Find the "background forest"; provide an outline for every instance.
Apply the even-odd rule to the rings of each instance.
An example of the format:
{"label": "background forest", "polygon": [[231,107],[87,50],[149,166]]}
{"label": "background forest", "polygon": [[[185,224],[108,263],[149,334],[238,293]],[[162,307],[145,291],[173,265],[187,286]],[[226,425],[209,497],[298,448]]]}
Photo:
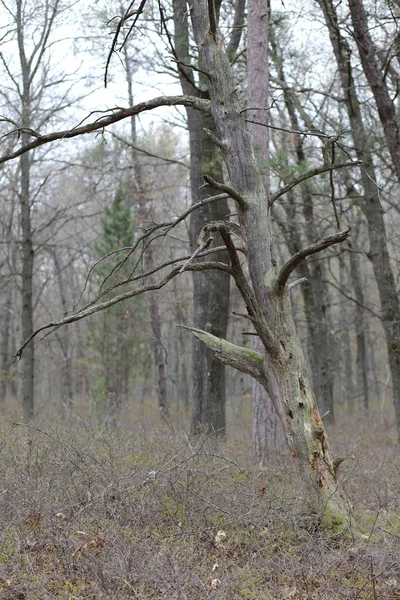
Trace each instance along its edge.
{"label": "background forest", "polygon": [[400,331],[399,275],[400,86],[400,2],[308,0],[123,1],[0,0],[0,355],[1,467],[0,598],[210,598],[379,599],[400,597],[399,543]]}

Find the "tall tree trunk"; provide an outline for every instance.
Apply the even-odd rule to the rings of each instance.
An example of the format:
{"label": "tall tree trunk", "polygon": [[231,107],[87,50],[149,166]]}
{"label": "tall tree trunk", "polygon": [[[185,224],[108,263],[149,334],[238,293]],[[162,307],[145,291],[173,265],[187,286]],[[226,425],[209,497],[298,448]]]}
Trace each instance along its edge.
{"label": "tall tree trunk", "polygon": [[[70,342],[70,331],[66,329],[63,331],[58,333],[57,337],[59,342],[63,358],[63,361],[61,369],[61,397],[64,408],[65,407],[73,408],[73,381],[71,369]],[[51,252],[57,277],[59,293],[62,307],[64,315],[68,313],[68,304],[66,294],[65,284],[59,258],[57,254],[57,250],[55,247]]]}
{"label": "tall tree trunk", "polygon": [[[152,331],[152,348],[153,360],[156,374],[157,392],[158,403],[160,415],[165,421],[170,422],[167,382],[167,369],[165,348],[162,339],[162,325],[159,307],[159,300],[156,293],[150,293],[149,296],[151,325]],[[146,228],[150,220],[150,210],[148,192],[146,182],[143,174],[139,156],[136,150],[137,140],[135,115],[130,118],[131,128],[132,152],[132,158],[138,204],[138,220],[141,225]],[[129,106],[133,106],[134,102],[132,82],[132,75],[127,45],[125,44],[123,48],[128,94]],[[146,270],[152,270],[154,266],[153,251],[149,244],[144,253],[144,262]]]}
{"label": "tall tree trunk", "polygon": [[363,287],[360,269],[360,259],[356,252],[350,251],[350,272],[356,301],[355,310],[356,343],[357,351],[356,361],[357,375],[357,381],[356,396],[358,400],[360,409],[364,414],[368,414],[369,406],[368,372],[367,355],[367,350],[368,346],[366,336],[367,333],[363,307],[364,303],[364,298]]}
{"label": "tall tree trunk", "polygon": [[10,327],[11,319],[12,299],[11,280],[7,284],[5,304],[1,307],[2,315],[1,322],[2,326],[1,330],[0,351],[0,408],[4,408],[7,397],[8,387],[8,383],[10,375],[11,354],[10,353]]}
{"label": "tall tree trunk", "polygon": [[[355,88],[351,60],[351,50],[347,41],[342,35],[334,6],[331,0],[317,0],[324,15],[341,80],[352,135],[357,156],[363,163],[360,173],[363,190],[363,194],[357,201],[367,220],[370,245],[369,257],[372,264],[378,288],[381,305],[381,318],[384,329],[393,387],[393,397],[396,415],[397,429],[400,437],[400,305],[389,255],[384,220],[384,210],[381,204],[377,185],[377,181],[370,148],[370,143],[363,122],[359,100]],[[354,195],[358,195],[356,190],[348,189],[349,194],[353,191]]]}
{"label": "tall tree trunk", "polygon": [[[342,396],[351,414],[353,413],[354,405],[353,367],[350,337],[350,327],[349,310],[345,301],[340,311],[340,324],[341,330],[340,343],[342,363],[341,367],[342,379],[342,389],[341,387]],[[349,288],[349,281],[346,268],[345,254],[342,252],[339,256],[339,276],[340,286],[342,290]]]}
{"label": "tall tree trunk", "polygon": [[[204,344],[194,338],[192,350],[192,410],[191,429],[192,435],[206,431],[217,432],[220,436],[225,433],[226,420],[225,413],[226,394],[225,385],[225,367]],[[190,177],[191,198],[193,204],[217,192],[204,187],[203,173],[205,169],[215,180],[222,181],[222,161],[217,147],[207,132],[215,130],[215,126],[210,118],[188,107],[187,114],[191,158]],[[224,273],[193,273],[193,317],[195,326],[220,337],[226,337],[229,315],[229,295],[230,277]],[[195,84],[192,70],[181,65],[190,64],[187,7],[186,0],[174,0],[175,53],[180,62],[179,73],[183,93],[199,96],[204,95],[203,88],[207,86],[206,77],[200,74],[198,88]],[[227,200],[219,200],[192,212],[190,219],[190,240],[192,253],[196,250],[198,237],[203,227],[210,222],[224,219],[229,212]],[[226,263],[227,258],[224,252],[215,258]],[[214,241],[214,245],[220,245],[221,239],[216,235]]]}
{"label": "tall tree trunk", "polygon": [[362,66],[365,75],[375,99],[377,109],[383,128],[395,172],[400,183],[400,132],[397,120],[396,109],[395,105],[390,95],[384,75],[379,65],[375,46],[368,29],[368,21],[362,0],[348,0],[353,30],[354,38],[357,43]]}
{"label": "tall tree trunk", "polygon": [[246,248],[249,271],[252,287],[247,282],[226,224],[220,223],[218,227],[229,252],[232,274],[245,300],[248,313],[264,346],[265,356],[245,348],[241,348],[194,328],[193,333],[211,347],[223,361],[258,378],[262,382],[275,405],[284,425],[290,449],[298,461],[311,495],[319,502],[320,509],[335,527],[351,527],[348,503],[342,494],[336,480],[336,470],[329,449],[327,438],[308,379],[306,366],[292,316],[287,281],[291,272],[306,256],[347,238],[349,232],[342,232],[324,240],[293,257],[279,270],[274,257],[269,208],[265,200],[267,195],[252,149],[251,140],[237,95],[229,63],[225,54],[223,40],[218,28],[212,0],[190,0],[190,5],[194,33],[203,69],[209,74],[209,89],[212,115],[230,178],[231,194],[236,199],[239,221]]}
{"label": "tall tree trunk", "polygon": [[[248,117],[249,121],[248,126],[256,158],[263,176],[263,181],[267,196],[265,200],[266,204],[270,188],[268,164],[269,156],[269,131],[267,127],[269,120],[269,82],[268,71],[269,5],[268,0],[248,0],[248,46],[247,65],[248,87]],[[278,416],[266,391],[259,381],[253,378],[252,383],[253,417],[253,443],[255,456],[264,464],[267,454],[279,450],[281,427]],[[262,344],[259,338],[254,338],[253,348],[259,353],[262,349]]]}
{"label": "tall tree trunk", "polygon": [[[21,156],[20,163],[21,178],[20,197],[21,222],[22,244],[22,280],[21,284],[22,300],[22,340],[28,339],[33,334],[33,265],[34,255],[31,224],[30,181],[30,155],[27,153]],[[34,378],[35,346],[32,342],[23,357],[22,362],[22,382],[23,412],[25,420],[30,420],[34,414]],[[21,136],[23,144],[28,143],[29,139],[27,135],[23,134]],[[29,120],[26,114],[23,123],[23,127],[29,127]],[[26,102],[30,102],[27,98]]]}

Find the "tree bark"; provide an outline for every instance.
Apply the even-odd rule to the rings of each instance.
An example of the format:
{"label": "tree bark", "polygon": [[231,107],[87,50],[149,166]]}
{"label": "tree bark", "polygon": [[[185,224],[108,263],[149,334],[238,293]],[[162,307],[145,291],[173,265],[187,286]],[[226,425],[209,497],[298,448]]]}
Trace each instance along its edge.
{"label": "tree bark", "polygon": [[[341,394],[351,415],[354,411],[354,396],[353,373],[353,364],[350,337],[350,324],[352,321],[352,317],[349,318],[349,309],[345,302],[340,311],[340,320],[341,334],[340,338],[341,358],[341,367],[342,378]],[[339,256],[339,277],[341,289],[349,289],[349,280],[346,267],[345,254],[342,252]]]}
{"label": "tree bark", "polygon": [[203,69],[208,73],[212,114],[230,178],[230,184],[235,191],[240,228],[246,243],[248,265],[252,288],[248,284],[229,234],[222,223],[220,230],[230,255],[232,272],[245,301],[249,315],[265,348],[265,357],[256,352],[234,346],[207,333],[194,330],[195,334],[212,348],[222,360],[241,370],[247,371],[263,383],[282,420],[291,452],[297,459],[304,476],[304,482],[330,524],[339,529],[351,527],[348,504],[341,492],[336,480],[336,470],[329,449],[327,438],[308,379],[305,362],[292,318],[287,280],[291,272],[306,256],[347,238],[349,232],[342,232],[302,250],[278,270],[273,251],[269,212],[263,180],[252,150],[251,141],[235,88],[221,35],[212,16],[212,2],[205,0],[192,0],[190,4],[193,28]]}
{"label": "tree bark", "polygon": [[5,304],[1,307],[2,313],[2,317],[1,321],[2,325],[1,331],[0,352],[1,359],[0,368],[0,408],[3,409],[7,399],[8,387],[8,383],[10,375],[11,354],[10,353],[10,325],[11,321],[12,299],[11,282],[9,281],[7,286]]}
{"label": "tree bark", "polygon": [[396,109],[395,105],[391,98],[386,82],[378,61],[375,45],[369,32],[367,17],[362,0],[348,0],[354,36],[357,44],[363,70],[372,92],[374,96],[377,109],[383,128],[395,172],[400,183],[400,132],[397,120]]}
{"label": "tree bark", "polygon": [[[204,344],[194,338],[192,349],[192,404],[191,433],[215,432],[224,436],[226,423],[225,408],[226,400],[225,367]],[[190,175],[190,184],[192,204],[218,192],[204,187],[203,173],[207,172],[214,180],[223,181],[221,156],[214,142],[207,132],[215,132],[214,122],[208,117],[188,107],[187,116],[191,158]],[[229,295],[230,279],[227,273],[193,273],[193,318],[195,326],[220,337],[226,337],[229,315]],[[207,84],[205,75],[200,74],[197,87],[191,69],[183,66],[190,64],[189,49],[189,39],[186,0],[173,0],[176,57],[180,61],[179,74],[183,93],[202,97]],[[198,237],[203,227],[211,221],[223,219],[230,213],[226,199],[206,205],[192,213],[190,219],[190,240],[192,253],[196,250]],[[217,261],[227,262],[226,253],[221,253],[215,257]],[[217,234],[214,240],[214,245],[222,245]],[[216,6],[217,15],[220,3]]]}
{"label": "tree bark", "polygon": [[342,36],[336,12],[331,0],[317,0],[324,15],[334,53],[338,67],[357,158],[363,162],[360,173],[363,192],[360,197],[355,190],[347,190],[349,194],[353,191],[355,196],[359,196],[358,203],[367,221],[370,245],[369,257],[372,264],[381,302],[381,317],[384,330],[391,374],[392,378],[393,396],[398,434],[400,440],[400,305],[389,255],[384,220],[384,210],[381,204],[377,184],[377,180],[372,158],[368,136],[364,126],[359,99],[356,92],[351,61],[351,49],[346,39]]}
{"label": "tree bark", "polygon": [[[269,87],[268,50],[269,28],[269,9],[267,0],[248,0],[248,51],[247,62],[248,84],[248,127],[252,142],[255,155],[261,172],[266,193],[265,203],[267,203],[270,188],[268,164],[269,156],[269,131],[267,127],[269,120]],[[266,391],[259,381],[253,378],[252,383],[253,417],[253,443],[255,456],[264,464],[268,453],[275,452],[279,449],[281,438],[281,427],[278,416]],[[258,352],[262,351],[262,342],[256,337],[252,348]]]}

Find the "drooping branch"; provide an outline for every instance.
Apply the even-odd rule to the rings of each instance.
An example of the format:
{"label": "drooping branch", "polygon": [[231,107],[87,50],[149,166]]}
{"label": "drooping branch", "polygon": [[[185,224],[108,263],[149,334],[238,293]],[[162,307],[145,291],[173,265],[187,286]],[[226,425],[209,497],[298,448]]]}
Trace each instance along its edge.
{"label": "drooping branch", "polygon": [[74,127],[68,130],[59,131],[44,135],[41,135],[37,132],[33,132],[35,139],[27,144],[14,151],[0,157],[0,164],[11,160],[20,156],[25,153],[38,147],[59,140],[73,138],[85,134],[101,130],[115,123],[143,112],[151,110],[163,106],[189,106],[202,112],[209,113],[210,108],[210,104],[208,100],[189,96],[161,96],[138,104],[129,108],[115,108],[112,113],[101,117],[92,122]]}
{"label": "drooping branch", "polygon": [[310,255],[318,253],[331,246],[345,241],[350,235],[351,228],[349,227],[348,229],[327,237],[311,245],[310,245],[299,251],[290,258],[281,269],[276,282],[277,292],[282,293],[290,275],[296,267]]}
{"label": "drooping branch", "polygon": [[363,161],[347,161],[349,162],[334,164],[325,164],[309,171],[292,179],[288,184],[281,188],[274,194],[270,198],[269,202],[269,206],[272,206],[275,201],[294,187],[305,181],[318,175],[327,172],[332,172],[333,170],[360,165]]}
{"label": "drooping branch", "polygon": [[262,383],[266,385],[266,379],[263,367],[264,358],[261,354],[251,349],[239,346],[215,336],[209,333],[196,328],[180,325],[177,326],[190,332],[207,346],[220,361],[244,373],[248,374]]}
{"label": "drooping branch", "polygon": [[[26,339],[15,355],[16,359],[20,359],[25,348],[38,334],[49,329],[55,330],[65,325],[79,321],[96,313],[102,311],[123,301],[147,292],[159,290],[180,273],[181,266],[179,265],[172,269],[160,280],[153,284],[144,285],[128,291],[103,302],[90,305],[82,309],[57,321],[53,321],[35,330],[30,337]],[[220,270],[231,273],[231,269],[224,263],[210,261],[187,266],[187,270],[196,271],[202,271],[212,269]]]}

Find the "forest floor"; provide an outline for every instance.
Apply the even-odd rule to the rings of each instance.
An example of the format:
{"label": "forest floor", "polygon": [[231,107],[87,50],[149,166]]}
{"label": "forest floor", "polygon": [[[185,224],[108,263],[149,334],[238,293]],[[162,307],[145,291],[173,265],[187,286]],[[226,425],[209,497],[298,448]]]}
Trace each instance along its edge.
{"label": "forest floor", "polygon": [[74,417],[50,421],[38,418],[29,425],[3,420],[0,431],[0,599],[51,600],[109,599],[226,600],[382,600],[400,598],[400,453],[394,428],[377,417],[375,421],[344,420],[330,432],[334,455],[345,457],[339,476],[366,538],[360,541],[325,529],[310,507],[290,458],[278,456],[262,469],[252,457],[250,427],[243,422],[229,427],[226,441],[215,445],[210,437],[191,442],[183,430],[173,433],[145,422],[134,427],[95,426]]}

